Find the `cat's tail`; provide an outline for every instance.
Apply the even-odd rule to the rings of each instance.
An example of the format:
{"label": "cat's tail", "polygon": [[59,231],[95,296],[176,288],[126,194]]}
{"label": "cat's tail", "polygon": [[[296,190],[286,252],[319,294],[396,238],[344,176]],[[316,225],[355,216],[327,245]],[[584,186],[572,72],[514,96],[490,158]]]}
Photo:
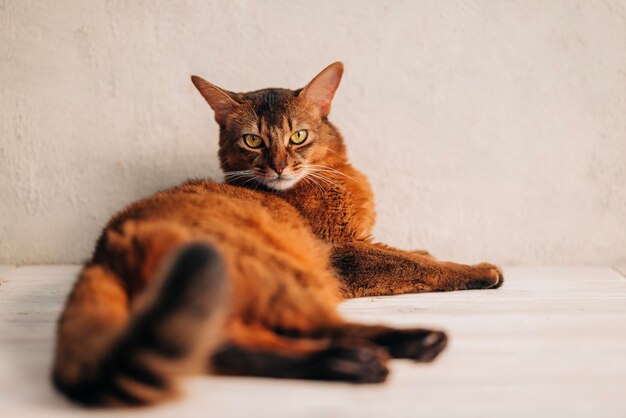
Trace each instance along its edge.
{"label": "cat's tail", "polygon": [[176,377],[181,374],[204,371],[209,354],[220,342],[225,310],[227,281],[222,259],[210,245],[203,243],[187,243],[175,250],[168,265],[136,302],[130,308],[127,286],[120,278],[104,265],[92,264],[84,268],[70,296],[64,312],[59,321],[57,345],[52,377],[55,386],[72,400],[87,405],[141,405],[154,403],[176,395]]}

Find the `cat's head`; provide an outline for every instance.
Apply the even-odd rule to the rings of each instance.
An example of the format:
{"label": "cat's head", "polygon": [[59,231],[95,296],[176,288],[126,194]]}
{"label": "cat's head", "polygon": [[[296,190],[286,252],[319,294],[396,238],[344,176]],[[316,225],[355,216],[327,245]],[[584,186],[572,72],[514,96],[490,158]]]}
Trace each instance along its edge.
{"label": "cat's head", "polygon": [[213,110],[220,129],[220,142],[219,157],[227,182],[252,187],[261,184],[270,189],[287,190],[303,179],[322,175],[329,167],[329,161],[345,155],[343,142],[335,129],[327,120],[334,94],[340,82],[343,71],[342,63],[336,62],[324,69],[304,88],[296,90],[273,88],[244,93],[233,93],[220,88],[197,76],[192,76],[192,81]]}

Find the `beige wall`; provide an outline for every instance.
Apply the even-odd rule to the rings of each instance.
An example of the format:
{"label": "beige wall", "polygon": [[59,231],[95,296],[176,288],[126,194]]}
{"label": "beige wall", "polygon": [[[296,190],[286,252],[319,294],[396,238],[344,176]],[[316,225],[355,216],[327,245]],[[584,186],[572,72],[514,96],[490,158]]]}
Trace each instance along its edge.
{"label": "beige wall", "polygon": [[217,130],[208,108],[193,88],[188,78],[193,72],[234,91],[273,86],[299,87],[332,60],[344,60],[346,73],[331,115],[345,135],[353,162],[368,173],[376,191],[379,216],[376,232],[379,239],[403,247],[426,247],[442,257],[470,261],[487,259],[503,263],[558,264],[608,264],[626,261],[626,1],[267,1],[44,1],[0,0],[0,263],[33,263],[79,262],[88,257],[102,224],[118,209],[137,198],[195,176],[219,177],[215,156]]}

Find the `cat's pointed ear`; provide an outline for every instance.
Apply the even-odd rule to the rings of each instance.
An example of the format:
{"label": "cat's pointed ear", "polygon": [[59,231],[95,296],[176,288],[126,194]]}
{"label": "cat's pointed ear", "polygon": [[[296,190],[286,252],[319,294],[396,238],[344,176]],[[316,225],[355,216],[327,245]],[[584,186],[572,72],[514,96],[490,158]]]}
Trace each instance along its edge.
{"label": "cat's pointed ear", "polygon": [[343,72],[343,63],[339,62],[335,62],[324,69],[300,92],[299,96],[304,98],[318,108],[322,117],[326,117],[330,113],[331,103],[334,96],[335,92],[339,85]]}
{"label": "cat's pointed ear", "polygon": [[234,94],[221,89],[198,76],[192,75],[191,80],[200,93],[208,103],[215,113],[215,120],[221,127],[225,122],[227,117],[239,104],[233,97]]}

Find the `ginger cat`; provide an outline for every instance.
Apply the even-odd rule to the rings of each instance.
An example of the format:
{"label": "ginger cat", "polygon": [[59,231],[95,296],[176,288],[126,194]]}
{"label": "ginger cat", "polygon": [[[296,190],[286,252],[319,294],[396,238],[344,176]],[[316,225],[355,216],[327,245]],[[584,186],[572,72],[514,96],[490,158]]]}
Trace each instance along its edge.
{"label": "ginger cat", "polygon": [[177,394],[177,376],[197,372],[370,383],[384,381],[388,373],[387,362],[390,357],[426,362],[435,358],[446,346],[447,335],[437,330],[404,329],[349,323],[336,310],[343,298],[416,292],[496,288],[504,282],[501,271],[494,265],[483,263],[471,266],[439,261],[424,251],[403,251],[373,241],[371,234],[374,221],[373,195],[365,176],[348,163],[342,136],[328,120],[332,100],[343,73],[342,63],[331,64],[301,90],[268,89],[247,93],[231,93],[195,76],[191,79],[214,112],[220,130],[219,155],[227,185],[208,180],[193,180],[132,204],[112,218],[99,239],[92,259],[82,270],[59,321],[53,377],[56,387],[75,401],[88,405],[140,405],[158,402]]}

